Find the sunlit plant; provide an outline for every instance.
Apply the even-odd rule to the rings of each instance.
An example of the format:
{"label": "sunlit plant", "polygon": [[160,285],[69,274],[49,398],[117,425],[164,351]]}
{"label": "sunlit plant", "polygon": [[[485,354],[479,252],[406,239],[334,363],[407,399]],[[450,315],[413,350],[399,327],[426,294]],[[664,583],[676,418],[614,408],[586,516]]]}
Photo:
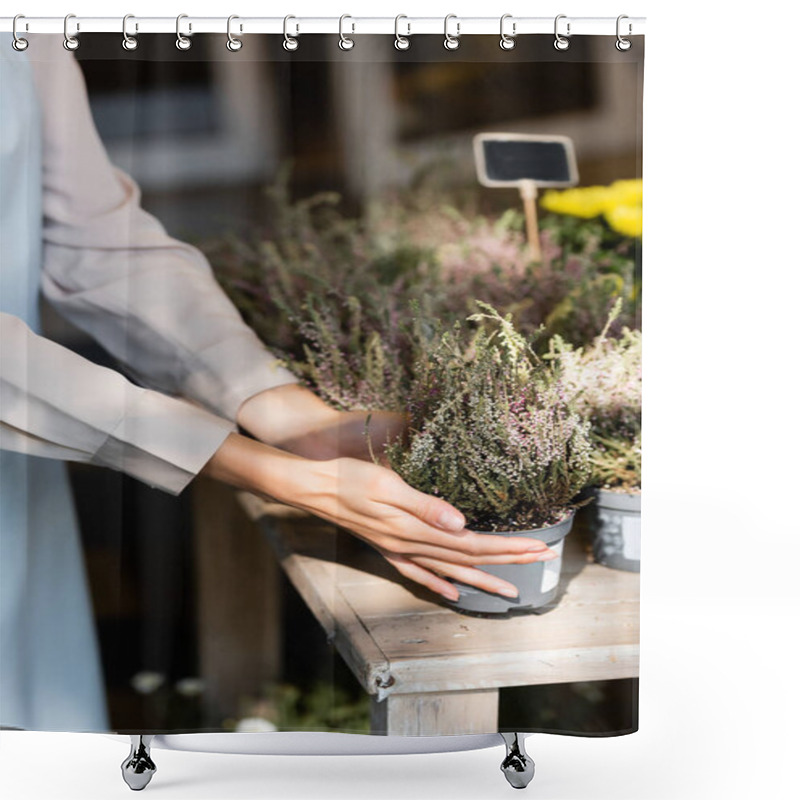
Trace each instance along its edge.
{"label": "sunlit plant", "polygon": [[590,475],[588,425],[569,405],[564,387],[553,369],[536,355],[529,341],[514,328],[510,315],[502,316],[488,304],[478,302],[481,311],[468,319],[480,326],[469,336],[458,322],[436,332],[429,352],[422,352],[414,368],[415,376],[407,407],[410,419],[410,435],[407,442],[396,441],[386,448],[390,464],[409,484],[422,491],[445,499],[463,512],[472,528],[490,531],[526,530],[557,523],[566,516],[572,502]]}
{"label": "sunlit plant", "polygon": [[549,357],[560,365],[562,383],[575,407],[591,424],[591,428],[593,483],[604,488],[634,491],[641,488],[642,345],[641,331],[624,328],[619,338],[608,337],[608,326],[620,309],[617,303],[605,328],[587,347],[575,348],[558,336],[551,339]]}

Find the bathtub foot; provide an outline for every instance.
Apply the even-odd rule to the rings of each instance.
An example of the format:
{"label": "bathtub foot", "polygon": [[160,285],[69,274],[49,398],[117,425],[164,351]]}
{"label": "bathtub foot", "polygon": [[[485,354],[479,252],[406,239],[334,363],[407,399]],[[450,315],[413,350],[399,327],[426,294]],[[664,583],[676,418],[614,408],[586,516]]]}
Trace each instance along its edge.
{"label": "bathtub foot", "polygon": [[534,777],[535,767],[534,762],[525,751],[523,735],[516,733],[501,733],[506,745],[506,756],[500,767],[510,785],[515,788],[522,789],[526,787]]}
{"label": "bathtub foot", "polygon": [[123,778],[128,786],[135,791],[139,791],[145,788],[149,783],[157,768],[150,756],[150,744],[155,736],[151,735],[130,735],[131,743],[131,750],[129,755],[121,765]]}

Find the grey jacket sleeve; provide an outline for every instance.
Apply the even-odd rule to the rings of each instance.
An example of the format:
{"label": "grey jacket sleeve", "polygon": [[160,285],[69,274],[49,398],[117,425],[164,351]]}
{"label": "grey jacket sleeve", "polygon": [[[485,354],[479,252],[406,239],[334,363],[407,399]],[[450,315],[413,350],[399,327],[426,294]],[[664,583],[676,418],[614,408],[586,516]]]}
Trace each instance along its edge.
{"label": "grey jacket sleeve", "polygon": [[145,388],[139,387],[115,371],[100,367],[35,333],[21,320],[9,314],[0,314],[0,447],[31,455],[88,462],[123,471],[151,485],[177,495],[186,486],[236,427],[234,418],[241,402],[260,391],[297,380],[256,338],[217,284],[205,259],[196,249],[170,238],[159,223],[139,207],[139,189],[129,177],[111,165],[93,124],[80,68],[73,56],[61,47],[61,36],[37,36],[30,55],[42,111],[44,242],[42,291],[63,315],[98,340]]}
{"label": "grey jacket sleeve", "polygon": [[140,191],[132,179],[110,163],[93,123],[82,74],[73,55],[62,48],[59,36],[47,36],[47,43],[37,41],[38,60],[34,62],[34,73],[43,113],[44,163],[44,256],[42,289],[49,301],[70,321],[93,336],[143,384],[160,391],[192,399],[233,421],[242,402],[260,391],[299,380],[257,338],[219,286],[205,257],[195,248],[169,237],[158,221],[139,207]]}
{"label": "grey jacket sleeve", "polygon": [[172,494],[179,494],[201,469],[235,428],[235,424],[189,402],[136,386],[116,371],[101,367],[60,345],[34,333],[22,320],[10,314],[0,313],[0,447],[30,455],[91,463],[116,469]]}

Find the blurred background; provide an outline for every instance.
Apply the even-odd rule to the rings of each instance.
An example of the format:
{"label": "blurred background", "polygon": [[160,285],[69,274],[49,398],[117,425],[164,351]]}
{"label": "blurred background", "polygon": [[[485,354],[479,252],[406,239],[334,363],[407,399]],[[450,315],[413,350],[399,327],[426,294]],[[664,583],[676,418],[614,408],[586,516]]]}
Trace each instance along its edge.
{"label": "blurred background", "polygon": [[[409,51],[397,52],[390,37],[359,36],[351,53],[339,51],[337,37],[304,35],[297,53],[286,54],[278,37],[246,37],[241,53],[228,53],[224,36],[201,36],[186,53],[176,51],[173,35],[147,35],[136,52],[121,55],[118,34],[85,37],[78,52],[97,126],[113,162],[134,177],[142,189],[142,203],[175,237],[196,243],[209,236],[270,225],[264,190],[289,163],[291,194],[298,199],[318,191],[338,191],[348,213],[359,214],[372,199],[423,180],[446,192],[472,192],[486,213],[520,205],[516,189],[483,189],[477,185],[471,137],[482,131],[567,134],[575,143],[581,186],[641,176],[642,64],[619,55],[607,38],[578,37],[565,54],[554,50],[551,37],[530,37],[508,53],[499,50],[496,36],[468,37],[456,54],[444,50],[438,37],[415,38]],[[247,719],[331,729],[369,730],[367,697],[288,581],[255,528],[212,487],[197,480],[181,497],[171,497],[117,473],[72,463],[69,470],[77,502],[102,651],[114,730],[232,729]],[[500,726],[510,730],[518,719],[545,729],[579,732],[627,731],[636,725],[636,681],[501,689]],[[230,573],[214,536],[197,523],[211,497],[227,508],[222,536],[235,535],[235,547],[248,555],[253,571],[248,577]],[[45,332],[97,363],[116,366],[99,346],[45,309]]]}

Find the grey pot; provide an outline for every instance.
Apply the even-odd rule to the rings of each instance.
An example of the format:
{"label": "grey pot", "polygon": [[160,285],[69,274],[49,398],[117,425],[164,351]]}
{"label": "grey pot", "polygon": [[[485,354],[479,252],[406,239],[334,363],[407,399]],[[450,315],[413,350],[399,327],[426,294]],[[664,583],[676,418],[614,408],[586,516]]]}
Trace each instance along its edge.
{"label": "grey pot", "polygon": [[[459,590],[460,595],[457,601],[446,601],[453,609],[485,614],[505,614],[512,611],[533,612],[548,606],[557,594],[563,558],[558,558],[551,561],[541,561],[525,564],[481,565],[479,569],[503,579],[515,585],[519,591],[519,598],[508,598],[448,578]],[[574,519],[574,511],[565,520],[552,526],[525,531],[497,532],[478,532],[507,537],[521,537],[543,541],[561,557],[565,537],[571,530]]]}
{"label": "grey pot", "polygon": [[599,563],[612,568],[634,572],[640,572],[641,518],[641,493],[626,493],[597,489],[595,493],[596,501],[588,508],[593,509],[592,526],[594,537],[593,548],[595,560]]}

